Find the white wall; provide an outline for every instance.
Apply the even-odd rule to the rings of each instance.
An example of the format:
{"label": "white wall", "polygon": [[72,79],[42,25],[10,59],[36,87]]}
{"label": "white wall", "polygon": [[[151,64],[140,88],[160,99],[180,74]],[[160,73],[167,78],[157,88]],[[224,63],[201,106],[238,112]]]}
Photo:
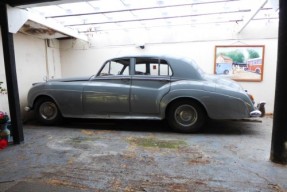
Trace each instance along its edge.
{"label": "white wall", "polygon": [[[188,56],[195,59],[205,72],[209,73],[213,73],[214,69],[214,51],[216,45],[265,45],[265,57],[263,82],[238,82],[247,90],[254,95],[256,101],[267,101],[266,109],[267,113],[273,113],[275,84],[275,78],[277,59],[278,20],[271,21],[252,21],[239,35],[235,31],[237,30],[236,26],[227,29],[223,27],[219,28],[212,28],[208,26],[204,26],[196,29],[188,27],[182,27],[176,30],[161,30],[156,28],[148,30],[137,30],[128,32],[120,31],[101,32],[96,34],[91,37],[91,41],[87,43],[77,40],[66,40],[60,41],[62,72],[63,77],[81,76],[92,75],[96,73],[105,60],[116,56],[136,54],[172,54]],[[145,49],[141,49],[137,47],[140,43],[145,43]]]}
{"label": "white wall", "polygon": [[[43,78],[48,75],[47,70],[51,68],[49,73],[50,77],[53,76],[58,78],[61,77],[60,56],[59,48],[59,43],[56,39],[51,43],[50,47],[46,48],[46,44],[44,40],[21,34],[15,34],[14,36],[15,52],[17,75],[19,91],[20,104],[21,110],[23,114],[23,119],[27,118],[27,113],[23,110],[26,105],[27,101],[26,99],[28,91],[32,85],[32,83],[43,81]],[[0,81],[6,82],[2,45],[2,41],[0,36]],[[8,100],[7,95],[0,95],[0,110],[4,111],[9,113]]]}
{"label": "white wall", "polygon": [[[2,87],[6,88],[6,80],[4,64],[3,52],[2,43],[2,39],[0,36],[0,81],[3,82]],[[9,113],[8,98],[6,94],[0,94],[0,111],[6,112]],[[1,32],[0,30],[0,34],[1,36]]]}

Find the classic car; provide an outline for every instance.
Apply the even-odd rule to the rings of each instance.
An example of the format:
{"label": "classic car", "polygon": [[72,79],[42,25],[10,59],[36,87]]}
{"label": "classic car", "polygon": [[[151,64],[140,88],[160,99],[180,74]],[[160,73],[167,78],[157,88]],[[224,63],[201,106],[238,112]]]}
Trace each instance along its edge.
{"label": "classic car", "polygon": [[[35,83],[30,90],[28,94],[28,102],[27,111],[34,110],[37,119],[45,125],[50,125],[58,123],[63,118],[85,118],[108,119],[118,119],[167,120],[171,128],[180,132],[196,132],[203,128],[205,122],[209,119],[242,119],[262,116],[255,103],[252,96],[245,91],[240,85],[232,80],[204,73],[194,60],[186,58],[167,56],[126,56],[108,60],[104,63],[97,74],[87,77],[50,80],[40,83]],[[264,103],[260,104],[261,109],[264,109]]]}

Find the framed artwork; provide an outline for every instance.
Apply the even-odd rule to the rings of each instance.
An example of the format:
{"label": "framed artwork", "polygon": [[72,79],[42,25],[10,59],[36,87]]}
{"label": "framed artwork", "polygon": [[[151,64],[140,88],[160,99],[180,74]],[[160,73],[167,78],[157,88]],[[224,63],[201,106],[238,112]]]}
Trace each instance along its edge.
{"label": "framed artwork", "polygon": [[228,45],[226,46],[215,46],[214,69],[214,74],[230,78],[233,80],[238,81],[255,82],[259,82],[263,80],[264,62],[264,57],[265,45]]}

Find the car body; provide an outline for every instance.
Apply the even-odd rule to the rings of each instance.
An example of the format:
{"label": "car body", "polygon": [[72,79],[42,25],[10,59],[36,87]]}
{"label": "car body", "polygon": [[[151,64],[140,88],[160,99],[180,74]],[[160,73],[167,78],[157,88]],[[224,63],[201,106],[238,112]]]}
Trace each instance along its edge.
{"label": "car body", "polygon": [[247,92],[237,83],[232,80],[204,73],[192,59],[168,56],[157,56],[128,56],[110,59],[105,62],[97,74],[89,77],[73,78],[50,80],[46,82],[34,84],[28,94],[28,105],[25,110],[34,110],[39,121],[45,124],[54,124],[59,121],[62,117],[69,118],[123,119],[149,119],[160,120],[167,119],[171,127],[177,131],[186,132],[195,132],[201,129],[208,118],[213,119],[241,119],[261,116],[261,112],[255,107],[255,103]]}

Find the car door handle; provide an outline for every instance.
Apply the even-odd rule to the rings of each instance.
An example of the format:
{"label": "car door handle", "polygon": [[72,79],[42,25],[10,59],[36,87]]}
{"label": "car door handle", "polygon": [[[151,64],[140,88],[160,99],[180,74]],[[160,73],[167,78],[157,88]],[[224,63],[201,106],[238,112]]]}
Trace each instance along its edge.
{"label": "car door handle", "polygon": [[130,78],[121,78],[121,80],[127,82],[125,81],[130,81]]}
{"label": "car door handle", "polygon": [[161,82],[170,82],[170,79],[160,79]]}

